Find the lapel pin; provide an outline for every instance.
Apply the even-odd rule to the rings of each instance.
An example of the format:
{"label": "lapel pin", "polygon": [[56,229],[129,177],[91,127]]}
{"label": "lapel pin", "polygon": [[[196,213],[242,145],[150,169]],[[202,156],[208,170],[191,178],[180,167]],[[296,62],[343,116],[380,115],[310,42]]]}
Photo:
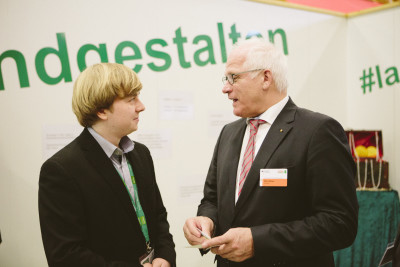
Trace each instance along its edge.
{"label": "lapel pin", "polygon": [[280,132],[283,132],[283,129],[280,129]]}

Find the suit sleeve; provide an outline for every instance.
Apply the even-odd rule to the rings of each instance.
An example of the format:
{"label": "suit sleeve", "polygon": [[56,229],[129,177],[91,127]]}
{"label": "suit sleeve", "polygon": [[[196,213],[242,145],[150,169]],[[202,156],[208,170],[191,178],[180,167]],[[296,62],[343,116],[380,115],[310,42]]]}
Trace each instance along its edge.
{"label": "suit sleeve", "polygon": [[211,162],[206,179],[203,191],[204,196],[199,206],[198,207],[197,216],[204,216],[210,218],[214,223],[214,233],[217,228],[218,222],[218,206],[217,183],[217,167],[218,153],[221,136],[224,131],[225,127],[224,127],[221,132],[214,150]]}
{"label": "suit sleeve", "polygon": [[[172,266],[176,266],[176,253],[174,247],[175,247],[172,236],[169,231],[170,227],[167,218],[167,211],[163,203],[161,194],[155,179],[154,182],[154,187],[156,202],[155,200],[156,210],[156,216],[157,220],[156,224],[157,230],[157,234],[155,242],[155,258],[161,258],[167,260]],[[146,146],[146,149],[149,161],[151,164],[151,170],[155,178],[154,165],[149,151]]]}
{"label": "suit sleeve", "polygon": [[355,173],[355,165],[348,148],[347,138],[340,124],[332,119],[324,119],[319,124],[309,138],[309,143],[306,155],[306,161],[305,186],[310,205],[310,214],[303,219],[296,221],[274,223],[251,227],[253,237],[256,256],[275,257],[279,259],[304,258],[331,252],[351,245],[356,236],[358,220],[358,206],[354,181]]}
{"label": "suit sleeve", "polygon": [[85,224],[85,214],[83,204],[82,194],[72,178],[64,167],[55,159],[53,158],[44,163],[41,169],[39,181],[39,197],[38,199],[40,223],[44,247],[49,266],[62,267],[69,267],[73,266],[78,267],[100,266],[119,267],[125,267],[140,266],[139,261],[135,262],[112,262],[108,261],[85,246],[88,238],[88,234]]}

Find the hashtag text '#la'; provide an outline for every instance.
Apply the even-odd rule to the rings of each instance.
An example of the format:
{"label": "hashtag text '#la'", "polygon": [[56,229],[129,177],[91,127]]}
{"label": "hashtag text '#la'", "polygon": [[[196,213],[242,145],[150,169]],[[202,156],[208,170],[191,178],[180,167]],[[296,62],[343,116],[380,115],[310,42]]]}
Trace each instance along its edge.
{"label": "hashtag text '#la'", "polygon": [[400,81],[397,67],[393,66],[386,69],[385,71],[381,70],[379,65],[376,65],[375,68],[369,67],[368,69],[364,69],[361,77],[360,78],[361,84],[361,88],[363,91],[363,95],[367,92],[372,92],[373,88],[377,86],[381,89],[386,85],[391,86],[397,83],[400,83]]}

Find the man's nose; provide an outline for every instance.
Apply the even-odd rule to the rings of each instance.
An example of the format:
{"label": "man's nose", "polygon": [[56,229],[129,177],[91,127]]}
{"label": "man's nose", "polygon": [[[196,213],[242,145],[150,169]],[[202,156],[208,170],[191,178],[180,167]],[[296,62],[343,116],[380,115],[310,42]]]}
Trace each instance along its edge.
{"label": "man's nose", "polygon": [[145,109],[145,107],[142,101],[138,99],[138,104],[136,110],[138,113],[144,111]]}
{"label": "man's nose", "polygon": [[222,92],[225,93],[230,93],[232,90],[232,85],[228,82],[226,82],[222,89]]}

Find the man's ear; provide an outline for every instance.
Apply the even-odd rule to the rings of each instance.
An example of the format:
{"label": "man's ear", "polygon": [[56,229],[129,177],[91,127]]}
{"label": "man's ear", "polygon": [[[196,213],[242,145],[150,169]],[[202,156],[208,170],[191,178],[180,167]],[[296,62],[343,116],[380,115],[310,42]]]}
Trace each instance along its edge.
{"label": "man's ear", "polygon": [[270,87],[273,81],[273,78],[271,72],[268,70],[264,70],[263,75],[263,89],[266,90]]}
{"label": "man's ear", "polygon": [[100,109],[100,110],[96,112],[98,113],[96,113],[100,120],[107,120],[108,116],[107,114],[107,110],[105,109]]}

